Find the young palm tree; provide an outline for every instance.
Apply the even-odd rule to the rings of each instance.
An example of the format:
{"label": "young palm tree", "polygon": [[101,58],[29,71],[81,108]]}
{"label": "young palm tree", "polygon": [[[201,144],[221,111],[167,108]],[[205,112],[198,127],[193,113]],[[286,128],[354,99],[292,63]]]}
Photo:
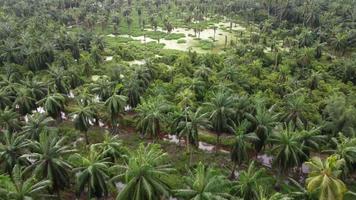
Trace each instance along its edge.
{"label": "young palm tree", "polygon": [[8,106],[12,105],[11,104],[12,95],[4,89],[0,89],[0,109],[4,109]]}
{"label": "young palm tree", "polygon": [[235,102],[233,96],[225,92],[217,92],[219,93],[214,93],[210,101],[210,102],[205,103],[205,105],[207,112],[209,116],[209,120],[211,123],[214,130],[217,131],[217,138],[216,149],[218,149],[220,142],[220,136],[222,132],[228,129],[231,118],[234,113],[234,108]]}
{"label": "young palm tree", "polygon": [[48,115],[52,117],[54,119],[61,119],[61,112],[64,108],[64,104],[65,100],[64,96],[58,93],[52,93],[54,94],[49,94],[44,98],[38,102],[38,104],[43,106]]}
{"label": "young palm tree", "polygon": [[242,164],[248,160],[248,154],[250,147],[251,149],[250,143],[252,143],[258,141],[259,139],[255,133],[246,133],[247,127],[248,129],[249,124],[248,122],[244,120],[239,126],[234,125],[232,132],[236,133],[235,134],[235,138],[234,143],[230,153],[232,163],[233,161],[233,166],[230,177],[232,179],[236,178],[235,177],[235,171],[237,167],[238,166]]}
{"label": "young palm tree", "polygon": [[333,138],[331,139],[336,148],[334,148],[330,150],[326,150],[326,152],[330,152],[334,154],[341,156],[339,157],[345,160],[345,171],[343,172],[347,173],[351,172],[353,168],[353,166],[356,162],[356,139],[355,137],[351,138],[345,136],[341,133],[339,133],[339,137],[337,138]]}
{"label": "young palm tree", "polygon": [[306,181],[306,187],[309,192],[317,193],[319,200],[325,200],[329,199],[338,200],[343,200],[344,195],[347,191],[346,185],[339,178],[342,172],[342,168],[345,163],[345,160],[341,159],[337,156],[334,155],[329,157],[323,161],[318,157],[314,157],[308,162],[306,162],[310,169],[311,170]]}
{"label": "young palm tree", "polygon": [[87,133],[90,126],[91,121],[92,121],[95,114],[93,111],[92,107],[89,105],[90,106],[85,106],[81,104],[79,106],[75,108],[74,112],[70,114],[70,115],[74,117],[74,121],[75,129],[76,129],[84,133],[86,142],[86,144],[89,144],[89,140],[88,135]]}
{"label": "young palm tree", "polygon": [[157,138],[161,133],[161,124],[165,117],[166,110],[167,112],[169,108],[169,106],[162,97],[158,97],[156,98],[151,98],[142,102],[135,110],[136,110],[137,114],[136,118],[137,122],[137,127],[142,135],[149,135],[153,138]]}
{"label": "young palm tree", "polygon": [[40,199],[50,197],[46,193],[46,191],[50,185],[50,180],[42,180],[38,181],[34,176],[24,179],[24,171],[19,165],[15,165],[11,174],[12,174],[12,178],[9,178],[0,174],[0,199],[8,200],[7,199],[25,200]]}
{"label": "young palm tree", "polygon": [[116,133],[117,131],[118,125],[118,121],[119,115],[123,112],[127,101],[127,97],[122,95],[114,94],[112,96],[108,98],[105,102],[105,106],[110,116],[111,126],[112,124],[113,132]]}
{"label": "young palm tree", "polygon": [[257,169],[255,166],[254,162],[251,162],[247,169],[245,170],[240,171],[239,180],[235,182],[234,183],[233,189],[239,197],[241,197],[244,199],[249,199],[254,200],[258,199],[260,189],[261,189],[262,186],[264,190],[271,186],[271,181],[269,177],[267,176],[264,168]]}
{"label": "young palm tree", "polygon": [[52,128],[48,126],[50,125],[50,123],[54,120],[51,118],[46,116],[46,115],[38,113],[36,113],[34,114],[28,118],[28,122],[22,127],[22,130],[25,135],[31,139],[36,140],[38,140],[39,136],[41,132],[46,132],[50,130]]}
{"label": "young palm tree", "polygon": [[13,111],[13,109],[8,108],[10,107],[5,107],[5,109],[4,110],[0,110],[0,130],[7,130],[11,132],[13,132],[20,129],[20,123],[18,119],[19,118],[19,114]]}
{"label": "young palm tree", "polygon": [[283,106],[283,111],[284,115],[282,117],[283,121],[287,123],[293,122],[294,127],[303,128],[308,124],[308,120],[307,115],[310,110],[311,110],[310,105],[306,102],[304,94],[298,95],[293,94],[293,95],[287,97],[286,102]]}
{"label": "young palm tree", "polygon": [[13,101],[13,106],[14,108],[18,108],[18,112],[23,115],[25,115],[29,113],[31,113],[32,110],[36,108],[35,101],[35,100],[32,96],[31,92],[28,88],[22,87],[20,87],[16,92],[16,98],[14,102]]}
{"label": "young palm tree", "polygon": [[42,179],[47,179],[51,181],[51,190],[56,192],[59,198],[60,196],[60,191],[70,184],[70,175],[71,165],[65,160],[65,156],[74,152],[70,147],[64,144],[66,137],[59,138],[57,134],[45,132],[42,132],[39,137],[39,141],[33,141],[30,145],[31,153],[21,156],[34,162],[25,170],[33,170],[33,173],[38,177]]}
{"label": "young palm tree", "polygon": [[131,78],[126,81],[124,85],[124,93],[128,98],[128,103],[132,108],[136,108],[136,107],[140,102],[140,97],[144,91],[144,86],[143,88],[144,83],[143,81],[137,78]]}
{"label": "young palm tree", "polygon": [[253,131],[257,136],[260,139],[257,141],[255,141],[255,145],[256,155],[260,152],[265,145],[267,140],[267,139],[271,133],[273,128],[277,125],[277,121],[278,115],[273,114],[272,112],[268,110],[263,106],[257,106],[255,115],[249,114],[250,113],[245,114],[245,117],[250,121],[251,121],[254,127],[254,131]]}
{"label": "young palm tree", "polygon": [[168,198],[170,193],[170,187],[168,183],[170,177],[170,173],[174,171],[167,163],[167,154],[160,149],[159,145],[151,144],[145,146],[141,143],[137,150],[130,155],[127,164],[124,166],[115,166],[112,168],[119,171],[123,170],[123,173],[119,174],[120,175],[114,177],[113,181],[119,180],[123,180],[126,185],[123,189],[118,195],[116,199],[118,200],[125,199],[141,199],[145,200],[152,199],[162,199],[163,197]]}
{"label": "young palm tree", "polygon": [[191,200],[209,200],[214,199],[227,200],[233,197],[229,194],[230,190],[230,182],[223,176],[218,173],[214,170],[210,168],[206,167],[200,162],[197,167],[194,171],[190,171],[189,176],[185,177],[186,185],[187,183],[187,188],[176,190],[174,192],[175,196]]}
{"label": "young palm tree", "polygon": [[6,172],[11,175],[12,170],[15,165],[20,163],[22,161],[20,158],[21,155],[26,152],[26,149],[29,145],[29,141],[27,140],[25,135],[21,135],[15,132],[11,133],[9,131],[5,131],[0,138],[0,165],[4,170]]}
{"label": "young palm tree", "polygon": [[275,155],[274,158],[273,163],[279,170],[277,171],[281,174],[287,173],[289,169],[297,166],[301,166],[302,162],[306,159],[307,155],[304,154],[304,145],[301,141],[298,133],[293,131],[294,127],[290,123],[290,125],[271,134],[269,140],[273,146],[272,151]]}
{"label": "young palm tree", "polygon": [[177,126],[174,128],[174,132],[178,135],[179,138],[184,137],[186,142],[186,146],[187,150],[190,154],[190,159],[189,163],[191,163],[192,155],[192,150],[190,149],[190,145],[192,145],[196,147],[199,145],[198,133],[198,129],[201,128],[207,127],[209,126],[209,122],[207,119],[207,113],[202,113],[202,110],[199,108],[196,112],[192,112],[189,108],[186,108],[180,116],[178,116],[174,123]]}
{"label": "young palm tree", "polygon": [[108,133],[106,133],[102,142],[101,143],[97,143],[92,145],[94,150],[101,153],[99,154],[104,158],[109,158],[112,163],[116,163],[119,159],[126,159],[127,157],[128,150],[123,146],[122,142],[118,137],[117,135],[113,136]]}
{"label": "young palm tree", "polygon": [[77,195],[79,198],[87,186],[88,199],[95,197],[97,198],[106,197],[108,194],[109,166],[111,164],[107,160],[102,158],[102,156],[92,148],[87,156],[83,156],[79,154],[73,154],[70,158],[72,163],[75,167],[73,170],[76,174]]}
{"label": "young palm tree", "polygon": [[111,81],[106,78],[99,78],[99,79],[90,85],[90,89],[94,94],[98,95],[98,96],[101,101],[105,101],[111,96],[112,96],[114,89],[115,83]]}

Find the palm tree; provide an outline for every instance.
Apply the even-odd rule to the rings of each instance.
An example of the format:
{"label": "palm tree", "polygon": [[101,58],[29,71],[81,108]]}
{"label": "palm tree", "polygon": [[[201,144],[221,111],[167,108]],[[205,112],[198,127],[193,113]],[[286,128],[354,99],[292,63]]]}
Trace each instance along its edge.
{"label": "palm tree", "polygon": [[256,141],[255,140],[255,145],[256,155],[260,152],[265,145],[268,137],[272,133],[272,129],[277,125],[277,121],[278,115],[274,114],[269,110],[268,110],[262,105],[258,105],[256,109],[256,114],[254,115],[247,113],[246,112],[245,116],[248,120],[252,122],[254,129],[253,133],[254,132],[260,140]]}
{"label": "palm tree", "polygon": [[67,72],[63,68],[52,66],[48,71],[49,76],[50,80],[50,84],[54,86],[57,92],[64,94],[68,94],[69,89],[70,87],[69,82],[69,78]]}
{"label": "palm tree", "polygon": [[38,181],[34,176],[24,179],[24,171],[18,164],[13,168],[11,181],[7,176],[0,175],[0,199],[4,199],[29,200],[48,198],[48,195],[46,195],[46,190],[50,185],[50,180],[42,180]]}
{"label": "palm tree", "polygon": [[105,101],[105,106],[110,116],[111,126],[112,124],[113,132],[116,133],[117,131],[118,121],[117,121],[119,116],[124,110],[127,101],[127,97],[122,95],[119,95],[115,93]]}
{"label": "palm tree", "polygon": [[304,94],[296,95],[296,93],[291,94],[293,95],[288,96],[283,107],[283,112],[282,119],[287,123],[288,123],[292,122],[295,127],[301,128],[306,127],[307,123],[308,125],[308,120],[307,115],[311,110],[310,106],[306,101]]}
{"label": "palm tree", "polygon": [[6,107],[11,105],[11,101],[12,95],[4,89],[0,89],[0,109],[4,109]]}
{"label": "palm tree", "polygon": [[95,114],[92,108],[92,106],[88,105],[87,106],[80,104],[75,109],[70,115],[73,117],[74,117],[74,121],[75,129],[76,129],[82,132],[85,136],[86,144],[89,144],[89,140],[88,135],[87,133],[91,123]]}
{"label": "palm tree", "polygon": [[43,106],[48,115],[52,117],[54,119],[61,119],[61,112],[64,108],[64,104],[65,100],[64,96],[58,93],[52,93],[54,94],[49,94],[44,98],[37,103],[42,106]]}
{"label": "palm tree", "polygon": [[225,177],[221,175],[211,168],[206,167],[201,163],[199,163],[194,171],[189,171],[189,176],[185,177],[185,181],[187,186],[187,188],[176,190],[174,192],[175,196],[191,200],[209,200],[214,199],[227,200],[231,198],[230,191],[230,183]]}
{"label": "palm tree", "polygon": [[341,156],[339,157],[345,160],[345,173],[348,173],[352,171],[353,167],[353,166],[356,162],[356,139],[355,137],[351,138],[345,136],[341,133],[340,132],[338,138],[333,137],[331,140],[335,148],[329,149],[331,150],[327,150],[324,152],[330,152],[334,154]]}
{"label": "palm tree", "polygon": [[136,107],[140,102],[140,97],[144,91],[144,86],[143,88],[144,83],[141,79],[135,78],[129,78],[125,84],[123,93],[128,97],[128,103],[132,108],[136,108]]}
{"label": "palm tree", "polygon": [[111,81],[106,78],[100,77],[99,79],[90,85],[90,89],[94,94],[98,95],[98,96],[101,101],[105,101],[113,94],[115,83]]}
{"label": "palm tree", "polygon": [[218,151],[218,149],[220,142],[220,136],[222,132],[227,130],[233,114],[234,114],[234,108],[235,102],[233,96],[225,92],[219,92],[217,93],[213,93],[213,95],[210,101],[204,104],[206,109],[209,116],[209,120],[211,123],[214,130],[217,131],[217,139],[216,148]]}
{"label": "palm tree", "polygon": [[341,168],[342,168],[345,163],[345,160],[341,159],[338,156],[334,155],[329,157],[323,161],[318,157],[314,157],[308,162],[305,163],[310,167],[310,172],[306,181],[306,187],[309,192],[317,193],[319,200],[329,200],[327,199],[342,200],[344,195],[347,191],[346,185],[339,178],[342,172]]}
{"label": "palm tree", "polygon": [[101,143],[97,143],[92,145],[94,150],[101,153],[99,154],[104,158],[109,158],[112,163],[116,163],[119,159],[126,159],[127,157],[128,150],[123,146],[122,142],[118,137],[117,135],[113,136],[108,133],[106,133],[102,142]]}
{"label": "palm tree", "polygon": [[186,108],[181,115],[177,117],[174,123],[177,126],[174,128],[174,132],[178,135],[179,138],[184,137],[186,142],[186,146],[187,150],[190,154],[190,159],[189,163],[191,163],[192,155],[192,150],[190,149],[190,145],[192,145],[196,147],[199,145],[198,133],[198,129],[201,128],[207,127],[209,126],[209,122],[207,119],[207,113],[202,113],[202,109],[199,108],[196,112],[192,112],[189,108]]}
{"label": "palm tree", "polygon": [[167,154],[163,152],[159,145],[154,144],[150,144],[146,146],[140,144],[137,150],[131,153],[128,161],[126,165],[122,166],[117,165],[113,167],[113,170],[122,171],[124,172],[112,178],[113,181],[119,180],[123,180],[126,185],[123,189],[118,195],[116,199],[118,200],[125,199],[141,199],[145,200],[152,199],[162,199],[163,197],[168,198],[170,193],[170,187],[168,184],[170,177],[170,173],[174,171],[167,163]]}
{"label": "palm tree", "polygon": [[263,185],[265,190],[267,186],[271,187],[271,181],[269,177],[267,176],[264,168],[257,169],[255,166],[254,162],[251,162],[246,170],[244,170],[240,171],[239,180],[235,182],[233,188],[237,195],[245,199],[257,200],[259,195],[259,191]]}
{"label": "palm tree", "polygon": [[4,171],[10,174],[11,174],[13,167],[17,164],[21,163],[22,160],[20,158],[21,155],[26,152],[26,148],[28,147],[29,143],[28,139],[27,141],[25,135],[20,135],[17,133],[10,133],[9,131],[5,131],[0,138],[1,143],[0,144],[0,164]]}
{"label": "palm tree", "polygon": [[294,127],[290,124],[282,129],[277,130],[270,136],[269,140],[273,146],[272,151],[275,155],[274,157],[273,164],[279,169],[278,172],[279,174],[283,174],[287,173],[289,169],[297,166],[301,166],[302,162],[306,159],[307,155],[304,154],[304,145],[301,141],[298,132],[293,131]]}
{"label": "palm tree", "polygon": [[135,110],[136,110],[137,114],[136,118],[137,122],[137,127],[142,135],[149,135],[153,138],[157,138],[161,133],[161,124],[165,117],[166,110],[167,112],[169,108],[169,106],[165,100],[161,97],[157,97],[155,98],[151,98],[142,102],[141,103]]}
{"label": "palm tree", "polygon": [[102,155],[91,148],[91,149],[87,156],[83,156],[79,154],[73,154],[70,158],[74,167],[73,171],[77,173],[76,174],[77,196],[80,197],[82,192],[87,185],[88,199],[90,199],[93,197],[99,198],[104,196],[105,198],[108,194],[109,167],[110,163],[107,160],[102,158]]}
{"label": "palm tree", "polygon": [[29,138],[34,140],[38,140],[39,136],[41,132],[46,132],[50,130],[52,128],[48,126],[50,125],[50,124],[53,120],[52,118],[48,117],[45,115],[38,113],[36,113],[34,114],[28,118],[28,122],[24,125],[22,129],[23,133],[29,137]]}
{"label": "palm tree", "polygon": [[60,191],[70,184],[70,175],[71,165],[65,160],[65,156],[74,152],[70,147],[64,144],[66,139],[65,137],[60,138],[57,134],[45,132],[42,132],[39,137],[39,141],[33,141],[30,145],[31,153],[21,156],[32,161],[32,164],[25,170],[33,170],[34,174],[42,179],[47,179],[51,181],[51,190],[55,191],[60,198]]}
{"label": "palm tree", "polygon": [[19,113],[23,115],[25,115],[29,113],[31,113],[32,110],[35,109],[35,100],[32,96],[31,92],[28,88],[22,87],[20,87],[16,92],[16,98],[14,102],[13,103],[13,107],[17,108]]}
{"label": "palm tree", "polygon": [[18,119],[19,118],[19,114],[13,111],[14,110],[8,107],[4,107],[6,108],[4,110],[0,110],[0,130],[7,130],[11,132],[15,131],[20,129],[20,123]]}
{"label": "palm tree", "polygon": [[230,153],[231,159],[233,163],[233,167],[231,173],[230,178],[233,179],[235,178],[235,171],[238,165],[240,165],[247,161],[248,157],[248,153],[251,146],[248,144],[258,141],[259,139],[255,133],[246,133],[247,127],[248,129],[249,123],[245,120],[238,126],[234,125],[234,128],[232,128],[232,132],[235,133],[234,145],[233,146]]}

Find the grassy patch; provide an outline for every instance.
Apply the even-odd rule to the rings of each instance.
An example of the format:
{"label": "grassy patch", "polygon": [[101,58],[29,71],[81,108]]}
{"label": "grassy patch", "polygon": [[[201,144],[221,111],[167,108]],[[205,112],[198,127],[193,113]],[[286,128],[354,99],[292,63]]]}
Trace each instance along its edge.
{"label": "grassy patch", "polygon": [[187,42],[185,39],[180,39],[176,41],[178,42],[177,43],[179,44],[183,44]]}
{"label": "grassy patch", "polygon": [[214,43],[212,41],[208,40],[199,40],[198,47],[199,47],[204,50],[210,50],[214,48]]}

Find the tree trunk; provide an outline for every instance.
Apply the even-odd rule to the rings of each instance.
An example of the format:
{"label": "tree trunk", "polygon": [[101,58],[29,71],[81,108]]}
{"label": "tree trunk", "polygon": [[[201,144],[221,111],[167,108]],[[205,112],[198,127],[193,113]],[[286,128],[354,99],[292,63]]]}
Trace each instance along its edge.
{"label": "tree trunk", "polygon": [[233,162],[233,167],[231,173],[229,177],[230,180],[234,180],[236,178],[235,173],[237,167],[237,163],[235,162]]}
{"label": "tree trunk", "polygon": [[89,145],[89,140],[88,136],[87,131],[84,132],[86,144]]}

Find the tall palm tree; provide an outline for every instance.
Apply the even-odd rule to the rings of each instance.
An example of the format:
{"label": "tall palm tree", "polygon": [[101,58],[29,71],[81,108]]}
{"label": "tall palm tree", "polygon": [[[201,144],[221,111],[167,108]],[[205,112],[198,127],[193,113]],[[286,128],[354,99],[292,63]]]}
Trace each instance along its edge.
{"label": "tall palm tree", "polygon": [[175,191],[175,196],[180,197],[191,200],[209,200],[214,199],[227,200],[231,198],[230,191],[230,183],[225,177],[221,175],[216,171],[211,168],[206,167],[201,163],[199,163],[195,170],[189,172],[189,176],[185,177],[187,188],[180,189]]}
{"label": "tall palm tree", "polygon": [[[170,174],[173,170],[167,162],[167,154],[163,152],[158,145],[154,144],[150,144],[146,146],[140,144],[137,150],[131,153],[128,161],[126,165],[122,166],[117,165],[112,168],[118,171],[120,175],[113,177],[113,181],[119,180],[123,180],[126,185],[123,189],[118,195],[116,199],[118,200],[125,199],[141,199],[145,200],[152,199],[162,199],[163,197],[168,198],[170,193],[170,187],[168,183],[170,178]],[[123,170],[122,174],[119,172]]]}
{"label": "tall palm tree", "polygon": [[250,143],[252,143],[258,141],[259,139],[255,133],[246,133],[249,123],[245,120],[238,126],[234,125],[232,129],[232,132],[236,134],[235,135],[234,144],[231,150],[230,154],[232,163],[233,161],[233,166],[230,177],[232,179],[236,178],[235,177],[235,171],[237,167],[237,166],[242,164],[248,160],[248,154],[250,147],[251,149]]}
{"label": "tall palm tree", "polygon": [[51,129],[50,124],[53,120],[52,118],[46,116],[46,115],[38,113],[36,113],[34,114],[28,118],[28,121],[22,128],[23,133],[27,135],[30,139],[37,140],[38,140],[39,136],[41,132],[46,132],[50,130]]}
{"label": "tall palm tree", "polygon": [[278,115],[273,113],[265,108],[264,105],[258,105],[256,109],[256,114],[254,115],[247,113],[246,112],[245,117],[250,121],[251,121],[254,128],[254,132],[260,140],[256,141],[255,140],[255,145],[256,155],[260,152],[265,145],[268,137],[272,133],[272,129],[277,125],[277,121]]}
{"label": "tall palm tree", "polygon": [[117,131],[118,125],[118,121],[119,115],[123,112],[127,101],[127,97],[122,95],[119,95],[115,93],[113,95],[108,98],[105,102],[105,105],[106,109],[110,116],[111,126],[112,124],[113,132],[116,133]]}
{"label": "tall palm tree", "polygon": [[0,199],[4,199],[29,200],[40,199],[50,197],[46,194],[46,190],[50,185],[50,180],[37,180],[34,176],[24,179],[24,171],[19,165],[15,165],[12,172],[12,176],[11,180],[5,176],[0,175]]}
{"label": "tall palm tree", "polygon": [[43,106],[48,115],[52,117],[54,119],[61,119],[61,113],[64,108],[64,104],[65,100],[64,96],[58,93],[52,93],[54,94],[49,94],[41,100],[38,103],[38,104]]}
{"label": "tall palm tree", "polygon": [[306,181],[306,187],[309,192],[317,193],[319,200],[328,200],[326,199],[343,200],[344,195],[347,191],[347,187],[339,177],[342,172],[342,168],[345,163],[345,160],[341,159],[337,156],[334,155],[329,157],[323,161],[318,157],[314,157],[308,162],[305,163],[310,167],[310,172]]}
{"label": "tall palm tree", "polygon": [[255,162],[251,162],[246,170],[244,170],[240,171],[239,180],[235,182],[234,183],[233,189],[236,193],[236,194],[244,199],[258,200],[259,192],[261,188],[268,189],[265,187],[271,186],[271,181],[269,177],[267,176],[264,168],[257,169],[254,163]]}
{"label": "tall palm tree", "polygon": [[38,177],[42,179],[46,179],[51,181],[51,190],[56,192],[59,198],[60,196],[60,191],[66,187],[70,185],[70,171],[72,168],[70,164],[65,160],[65,156],[67,156],[75,151],[65,144],[66,137],[59,138],[59,136],[54,133],[42,132],[39,137],[39,141],[33,141],[30,145],[31,153],[25,154],[22,157],[26,158],[32,161],[31,165],[25,170],[33,170],[33,173]]}
{"label": "tall palm tree", "polygon": [[18,119],[19,119],[19,114],[13,111],[14,110],[8,107],[4,107],[6,108],[4,110],[0,110],[0,130],[7,130],[11,132],[15,131],[20,129],[20,123]]}
{"label": "tall palm tree", "polygon": [[85,136],[86,144],[89,144],[89,140],[88,135],[87,133],[91,123],[95,114],[93,111],[92,106],[88,105],[87,106],[80,104],[75,109],[70,115],[73,117],[74,117],[74,121],[75,129],[76,129],[82,132]]}
{"label": "tall palm tree", "polygon": [[104,158],[109,158],[112,163],[116,163],[119,159],[126,159],[127,157],[128,150],[123,146],[122,142],[117,135],[115,135],[113,136],[108,133],[106,133],[102,142],[101,143],[97,143],[92,145],[94,150],[101,153],[99,154]]}
{"label": "tall palm tree", "polygon": [[161,124],[165,117],[165,113],[168,111],[169,107],[168,103],[161,97],[156,97],[158,98],[151,98],[142,102],[141,103],[135,110],[136,110],[137,114],[136,118],[137,122],[137,127],[142,135],[149,135],[153,138],[157,138],[161,133]]}
{"label": "tall palm tree", "polygon": [[235,102],[233,96],[228,93],[224,92],[216,92],[218,93],[213,93],[213,95],[209,102],[205,103],[204,105],[207,112],[209,116],[209,120],[211,123],[213,128],[217,133],[216,149],[218,149],[220,142],[220,135],[229,128],[229,124],[234,113],[234,108]]}
{"label": "tall palm tree", "polygon": [[29,145],[29,141],[27,140],[25,135],[21,135],[17,133],[10,133],[9,131],[5,131],[0,138],[0,165],[4,170],[6,172],[10,174],[11,174],[13,167],[17,164],[21,163],[22,160],[20,158],[21,155],[26,152],[26,149]]}
{"label": "tall palm tree", "polygon": [[76,176],[77,196],[80,197],[86,186],[87,187],[88,199],[90,199],[94,197],[98,198],[103,197],[107,197],[108,193],[109,169],[110,161],[109,163],[105,157],[103,160],[102,155],[91,148],[90,152],[85,156],[78,154],[73,154],[70,158],[71,162],[74,167],[73,171],[76,172]]}

